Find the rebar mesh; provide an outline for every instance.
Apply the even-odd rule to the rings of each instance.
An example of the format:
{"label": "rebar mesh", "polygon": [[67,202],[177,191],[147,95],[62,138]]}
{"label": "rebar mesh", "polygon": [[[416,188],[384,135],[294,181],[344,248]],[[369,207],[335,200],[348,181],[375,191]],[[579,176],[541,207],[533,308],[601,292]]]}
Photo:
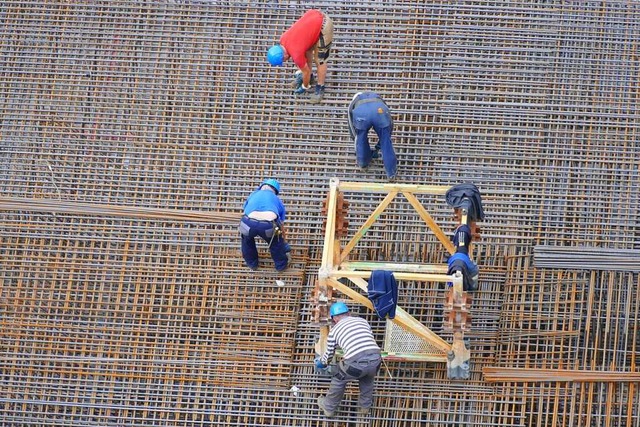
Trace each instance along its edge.
{"label": "rebar mesh", "polygon": [[[352,95],[365,88],[379,92],[392,108],[401,182],[447,186],[470,180],[481,189],[486,217],[473,255],[481,270],[481,289],[473,295],[470,343],[472,378],[464,382],[447,381],[445,365],[426,363],[389,363],[378,375],[375,405],[369,418],[357,417],[357,388],[350,385],[336,422],[347,425],[406,426],[637,426],[640,422],[638,384],[626,383],[484,382],[483,366],[638,372],[639,273],[616,270],[534,266],[533,247],[575,246],[625,252],[640,250],[640,171],[638,111],[640,5],[633,2],[498,1],[372,2],[206,0],[202,1],[5,1],[0,5],[0,189],[4,198],[47,199],[32,206],[0,204],[0,418],[2,425],[77,426],[246,425],[305,426],[331,424],[315,408],[315,398],[327,388],[329,381],[314,374],[311,364],[318,328],[312,323],[311,300],[322,250],[322,206],[331,176],[350,181],[380,181],[386,178],[378,159],[365,173],[357,170],[345,113]],[[293,97],[287,86],[294,68],[267,68],[264,52],[308,7],[320,7],[334,19],[336,35],[323,104],[314,105]],[[288,212],[287,233],[293,248],[294,265],[283,275],[274,273],[265,245],[260,245],[261,265],[258,275],[243,267],[235,221],[245,198],[266,175],[279,178]],[[442,263],[443,249],[398,205],[353,255],[357,259]],[[443,295],[436,289],[408,283],[401,295],[412,314],[437,330]],[[454,223],[443,200],[421,200],[445,227]],[[380,343],[385,335],[384,323],[362,309]],[[373,201],[363,198],[350,205],[353,224]]]}

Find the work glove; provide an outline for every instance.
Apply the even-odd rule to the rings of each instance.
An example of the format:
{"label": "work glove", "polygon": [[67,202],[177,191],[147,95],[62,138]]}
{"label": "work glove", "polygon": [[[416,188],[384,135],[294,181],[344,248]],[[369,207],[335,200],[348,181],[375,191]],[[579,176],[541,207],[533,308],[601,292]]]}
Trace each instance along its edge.
{"label": "work glove", "polygon": [[[301,70],[297,70],[295,74],[291,86],[294,90],[298,90],[303,83],[303,74]],[[315,76],[312,72],[310,79],[310,86],[314,85],[315,80]]]}
{"label": "work glove", "polygon": [[303,75],[302,71],[299,70],[295,72],[294,78],[292,83],[292,87],[293,89],[297,89],[302,85],[303,81]]}
{"label": "work glove", "polygon": [[317,368],[321,370],[324,369],[326,369],[328,365],[324,364],[319,356],[314,359],[314,363],[316,367]]}

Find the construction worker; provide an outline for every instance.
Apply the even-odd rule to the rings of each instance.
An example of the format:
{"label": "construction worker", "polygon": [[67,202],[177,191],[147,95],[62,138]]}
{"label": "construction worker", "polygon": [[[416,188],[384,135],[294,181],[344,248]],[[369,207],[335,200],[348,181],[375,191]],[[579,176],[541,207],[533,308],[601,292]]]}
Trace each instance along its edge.
{"label": "construction worker", "polygon": [[[367,169],[372,159],[377,157],[380,149],[382,152],[382,157],[388,181],[395,181],[397,170],[397,160],[391,140],[393,125],[392,119],[388,107],[379,95],[373,92],[358,92],[353,98],[348,108],[349,130],[355,144],[356,158],[358,166],[363,170]],[[372,126],[375,131],[379,140],[373,151],[370,146],[368,135]]]}
{"label": "construction worker", "polygon": [[290,248],[284,237],[283,223],[286,215],[285,207],[278,197],[280,190],[280,183],[274,179],[264,179],[258,189],[251,194],[243,205],[244,212],[239,227],[242,241],[241,246],[242,254],[246,264],[251,270],[256,270],[259,265],[259,258],[254,237],[259,236],[267,242],[276,270],[281,271],[286,269],[288,265]]}
{"label": "construction worker", "polygon": [[310,99],[314,103],[319,103],[323,99],[325,88],[325,82],[328,66],[327,61],[330,55],[331,46],[333,39],[333,22],[327,15],[318,10],[313,9],[308,11],[286,31],[281,36],[280,43],[271,47],[267,53],[267,58],[272,66],[281,66],[283,62],[291,58],[301,72],[296,74],[295,88],[294,93],[300,95],[312,90],[312,70],[311,63],[315,62],[317,70],[317,83]]}
{"label": "construction worker", "polygon": [[373,402],[374,380],[381,364],[380,349],[375,340],[370,325],[365,319],[351,316],[347,305],[342,302],[335,302],[330,308],[330,315],[334,325],[328,334],[326,350],[322,356],[315,359],[315,366],[319,369],[325,369],[334,355],[337,346],[343,350],[343,358],[334,370],[330,387],[326,397],[319,397],[317,402],[319,407],[324,411],[325,416],[330,417],[334,415],[343,397],[347,382],[358,380],[360,392],[358,403],[358,412],[363,415],[368,414]]}

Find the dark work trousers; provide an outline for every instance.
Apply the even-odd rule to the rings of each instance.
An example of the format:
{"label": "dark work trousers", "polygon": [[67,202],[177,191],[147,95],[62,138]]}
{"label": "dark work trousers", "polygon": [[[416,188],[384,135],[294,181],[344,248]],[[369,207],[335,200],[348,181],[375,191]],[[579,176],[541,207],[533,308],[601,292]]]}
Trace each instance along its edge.
{"label": "dark work trousers", "polygon": [[284,238],[279,235],[275,235],[275,227],[276,221],[255,220],[243,215],[239,228],[242,240],[241,247],[243,257],[248,267],[254,269],[258,267],[259,259],[255,239],[258,235],[267,242],[276,270],[280,271],[286,269],[288,264],[287,253],[290,249]]}
{"label": "dark work trousers", "polygon": [[373,402],[374,380],[381,364],[381,357],[379,352],[358,355],[351,361],[344,360],[339,363],[337,371],[333,376],[329,390],[324,400],[324,404],[327,411],[332,412],[336,411],[343,397],[348,382],[357,380],[359,383],[359,388],[360,392],[358,402],[358,406],[362,408],[371,408]]}

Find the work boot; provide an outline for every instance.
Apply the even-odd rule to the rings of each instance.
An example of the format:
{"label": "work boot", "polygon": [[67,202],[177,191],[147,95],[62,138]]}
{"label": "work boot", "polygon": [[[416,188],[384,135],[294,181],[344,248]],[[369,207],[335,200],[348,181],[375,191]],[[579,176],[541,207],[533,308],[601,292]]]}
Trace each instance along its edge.
{"label": "work boot", "polygon": [[313,103],[320,103],[322,100],[324,95],[325,87],[326,86],[322,85],[316,84],[315,89],[315,93],[310,96],[310,101]]}
{"label": "work boot", "polygon": [[368,172],[370,165],[371,164],[369,164],[365,166],[360,166],[360,165],[356,163],[356,164],[358,168],[361,172]]}
{"label": "work boot", "polygon": [[323,414],[327,417],[333,417],[335,414],[335,412],[331,412],[327,410],[325,406],[323,397],[319,396],[317,400],[317,403],[320,408],[325,413]]}

